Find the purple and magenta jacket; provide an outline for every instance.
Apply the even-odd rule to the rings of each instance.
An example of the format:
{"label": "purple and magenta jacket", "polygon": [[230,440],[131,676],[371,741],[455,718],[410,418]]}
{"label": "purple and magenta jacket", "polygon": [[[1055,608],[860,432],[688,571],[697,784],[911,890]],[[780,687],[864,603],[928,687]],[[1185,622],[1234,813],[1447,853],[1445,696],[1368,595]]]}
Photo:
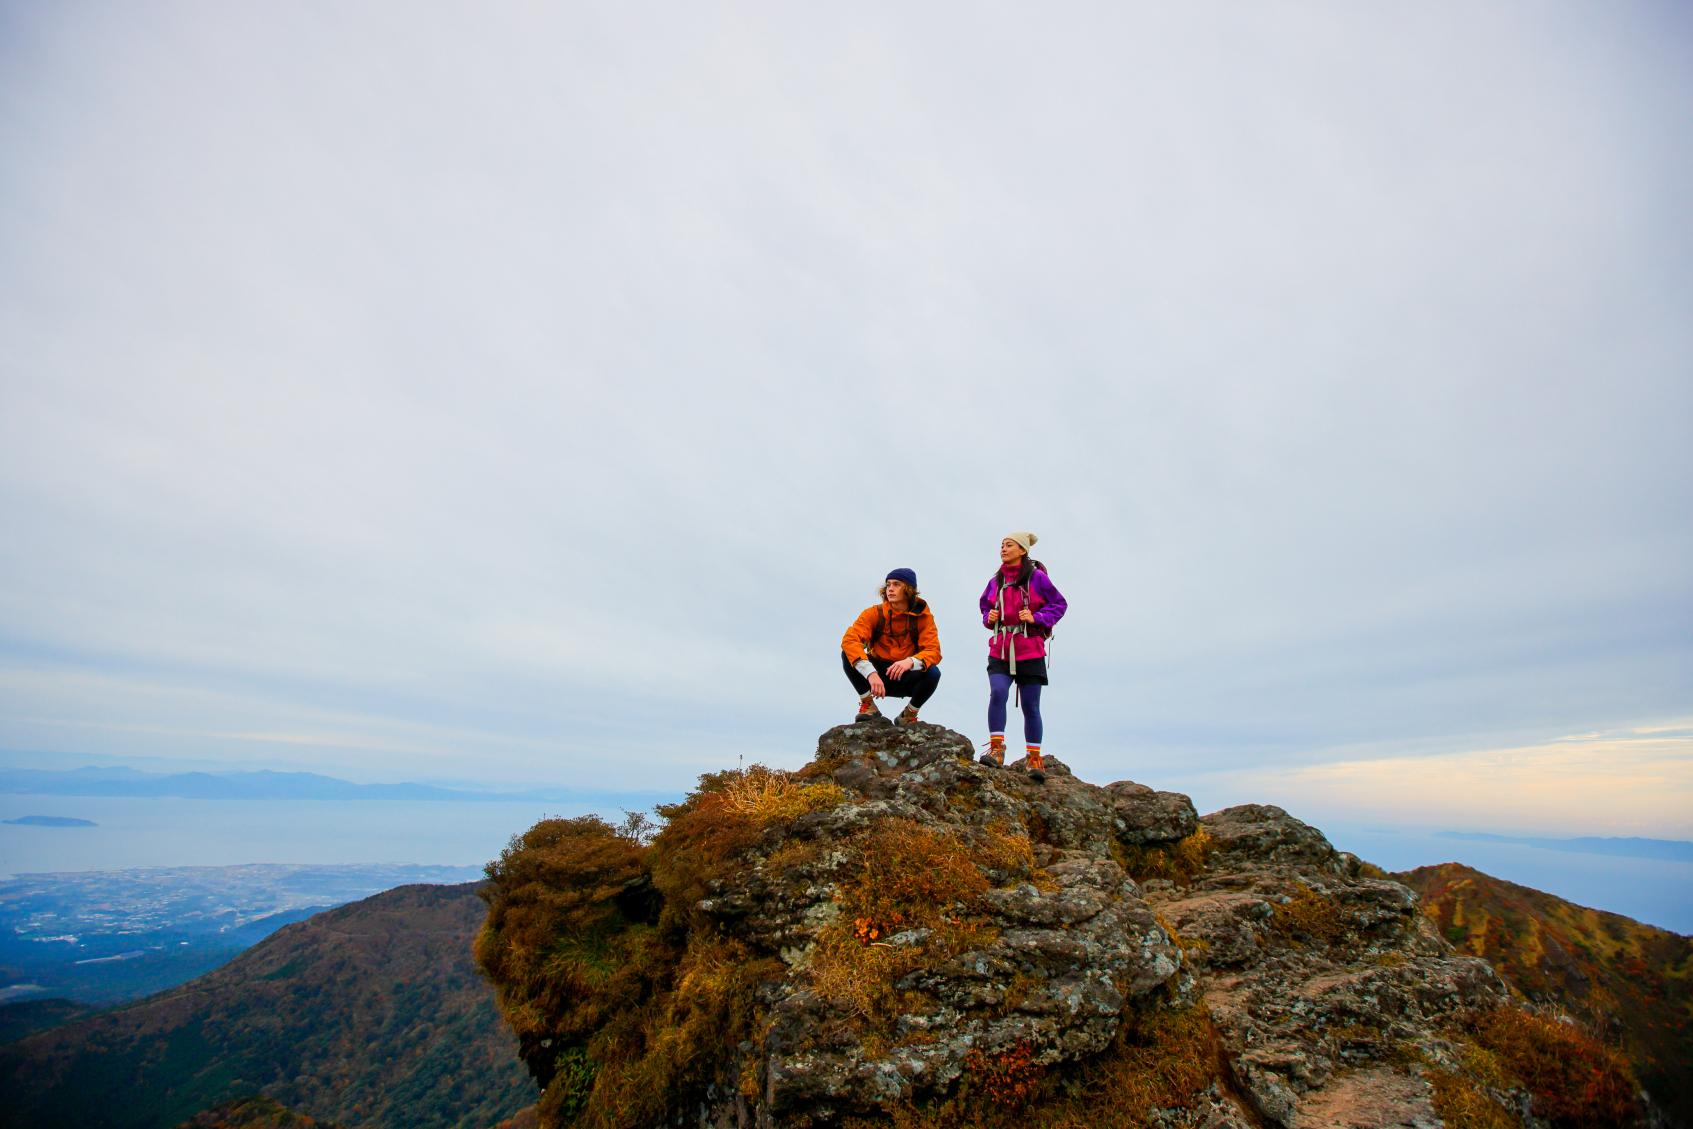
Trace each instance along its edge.
{"label": "purple and magenta jacket", "polygon": [[988,626],[987,618],[998,602],[1002,585],[1004,589],[1003,622],[1014,626],[1020,622],[1019,613],[1026,597],[1034,618],[1027,634],[1005,636],[996,630],[990,641],[989,658],[1007,659],[1005,639],[1014,640],[1016,661],[1043,658],[1046,654],[1046,636],[1067,610],[1067,602],[1043,569],[1029,569],[1031,574],[1024,580],[1016,570],[1003,568],[990,579],[979,600],[983,625]]}

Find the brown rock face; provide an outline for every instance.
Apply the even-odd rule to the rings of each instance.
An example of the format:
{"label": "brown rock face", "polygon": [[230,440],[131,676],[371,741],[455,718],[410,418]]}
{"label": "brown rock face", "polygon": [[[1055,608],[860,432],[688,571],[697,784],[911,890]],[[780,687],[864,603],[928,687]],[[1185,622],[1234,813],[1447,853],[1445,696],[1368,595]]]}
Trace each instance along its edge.
{"label": "brown rock face", "polygon": [[1485,962],[1456,956],[1417,911],[1415,894],[1399,883],[1363,876],[1359,860],[1334,850],[1319,832],[1274,806],[1248,805],[1208,815],[1199,822],[1215,844],[1205,871],[1184,888],[1158,887],[1147,898],[1182,939],[1236,1075],[1258,1114],[1272,1124],[1301,1129],[1307,1126],[1389,1127],[1441,1125],[1424,1072],[1428,1060],[1457,1068],[1457,1051],[1442,1032],[1463,1013],[1500,1004],[1508,997],[1502,983]]}

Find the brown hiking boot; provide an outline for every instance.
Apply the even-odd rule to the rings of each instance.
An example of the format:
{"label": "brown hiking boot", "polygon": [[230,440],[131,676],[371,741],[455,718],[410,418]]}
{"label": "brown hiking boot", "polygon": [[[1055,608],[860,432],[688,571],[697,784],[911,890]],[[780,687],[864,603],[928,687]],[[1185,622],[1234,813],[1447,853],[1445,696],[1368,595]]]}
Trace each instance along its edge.
{"label": "brown hiking boot", "polygon": [[1046,778],[1044,771],[1044,761],[1043,754],[1037,751],[1029,753],[1026,758],[1024,767],[1032,781],[1043,782]]}
{"label": "brown hiking boot", "polygon": [[875,704],[873,698],[865,697],[860,699],[860,704],[854,720],[857,722],[881,719],[883,716]]}
{"label": "brown hiking boot", "polygon": [[903,726],[909,726],[917,723],[919,715],[917,707],[908,704],[898,715],[895,720],[896,724]]}
{"label": "brown hiking boot", "polygon": [[980,764],[998,767],[1004,767],[1005,744],[1003,738],[990,738],[988,745],[988,751],[979,758]]}

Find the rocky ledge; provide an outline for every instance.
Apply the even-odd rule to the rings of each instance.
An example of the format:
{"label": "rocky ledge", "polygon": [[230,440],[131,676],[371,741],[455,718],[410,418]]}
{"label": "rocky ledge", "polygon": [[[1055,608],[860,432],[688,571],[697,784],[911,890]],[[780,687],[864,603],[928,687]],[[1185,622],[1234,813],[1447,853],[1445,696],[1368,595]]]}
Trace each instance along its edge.
{"label": "rocky ledge", "polygon": [[[824,732],[812,762],[794,774],[757,768],[712,775],[656,829],[635,818],[620,829],[590,819],[542,821],[490,866],[489,917],[477,949],[542,1091],[542,1126],[1145,1125],[1215,1129],[1556,1124],[1545,1079],[1514,1067],[1513,1045],[1556,1054],[1557,1029],[1518,1009],[1486,962],[1457,955],[1417,909],[1416,896],[1278,808],[1250,804],[1199,818],[1187,797],[1126,781],[1095,787],[1048,756],[1046,782],[972,761],[969,739],[940,727],[856,723]],[[1625,1073],[1608,1079],[1612,1124],[1648,1123],[1648,1114]]]}

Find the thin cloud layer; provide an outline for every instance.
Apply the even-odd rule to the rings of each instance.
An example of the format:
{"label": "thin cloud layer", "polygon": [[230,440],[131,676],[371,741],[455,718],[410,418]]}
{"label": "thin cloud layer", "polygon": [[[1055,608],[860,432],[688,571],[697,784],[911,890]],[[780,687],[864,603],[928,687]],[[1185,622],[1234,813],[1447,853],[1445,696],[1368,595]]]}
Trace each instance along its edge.
{"label": "thin cloud layer", "polygon": [[1006,528],[1030,528],[1075,610],[1056,640],[1047,747],[1091,777],[1158,780],[1172,765],[1310,772],[1396,753],[1539,745],[1559,734],[1683,715],[1693,686],[1693,471],[1689,351],[1685,15],[1673,6],[1496,8],[1483,12],[1080,8],[1065,17],[958,9],[640,11],[582,4],[550,12],[155,7],[10,10],[0,53],[0,612],[0,747],[82,753],[214,756],[384,780],[407,774],[679,787],[732,754],[790,764],[851,707],[835,640],[890,566],[916,567],[943,629],[945,683],[927,716],[974,734],[985,706],[975,600]]}
{"label": "thin cloud layer", "polygon": [[1413,811],[1425,826],[1581,835],[1591,834],[1693,839],[1693,724],[1654,733],[1587,734],[1534,746],[1335,762],[1274,771],[1244,772],[1211,787],[1242,791],[1285,806],[1341,816],[1355,822],[1396,821]]}

